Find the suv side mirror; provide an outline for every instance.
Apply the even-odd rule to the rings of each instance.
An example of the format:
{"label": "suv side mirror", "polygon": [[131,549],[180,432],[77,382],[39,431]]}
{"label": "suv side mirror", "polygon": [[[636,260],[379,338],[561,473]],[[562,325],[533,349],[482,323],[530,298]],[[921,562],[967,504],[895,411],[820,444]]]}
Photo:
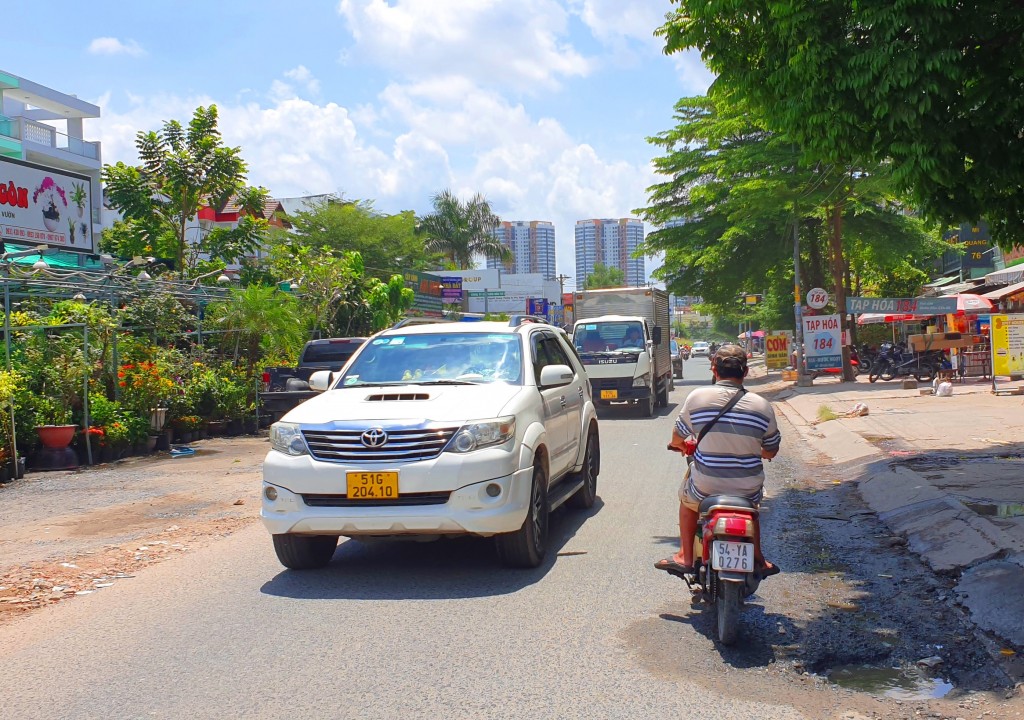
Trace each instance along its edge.
{"label": "suv side mirror", "polygon": [[310,389],[319,392],[325,392],[330,386],[334,379],[334,372],[323,370],[312,373],[308,381]]}
{"label": "suv side mirror", "polygon": [[662,342],[662,328],[656,325],[653,329],[652,338],[655,345],[660,345]]}
{"label": "suv side mirror", "polygon": [[540,388],[546,388],[564,386],[572,382],[574,375],[573,369],[566,365],[550,365],[542,368],[540,375]]}

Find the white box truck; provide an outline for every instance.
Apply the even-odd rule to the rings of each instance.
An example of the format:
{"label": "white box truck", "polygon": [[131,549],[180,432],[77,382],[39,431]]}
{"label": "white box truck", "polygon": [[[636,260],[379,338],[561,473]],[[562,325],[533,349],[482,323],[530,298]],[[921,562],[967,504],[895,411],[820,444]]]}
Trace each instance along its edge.
{"label": "white box truck", "polygon": [[667,407],[669,394],[674,388],[670,346],[670,319],[668,293],[655,288],[617,288],[575,292],[573,340],[588,373],[595,403],[606,406],[613,403],[628,402],[639,405],[643,417],[652,417],[655,407]]}

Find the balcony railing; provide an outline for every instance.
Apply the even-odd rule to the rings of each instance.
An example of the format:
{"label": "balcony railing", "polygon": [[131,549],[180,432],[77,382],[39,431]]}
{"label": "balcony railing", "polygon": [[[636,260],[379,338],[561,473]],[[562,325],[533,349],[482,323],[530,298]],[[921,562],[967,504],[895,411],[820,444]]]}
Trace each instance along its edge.
{"label": "balcony railing", "polygon": [[2,115],[0,115],[0,136],[11,138],[17,140],[21,139],[20,125],[18,121]]}
{"label": "balcony railing", "polygon": [[64,150],[79,156],[95,160],[99,160],[98,143],[86,141],[58,132],[54,127],[22,118],[16,118],[12,121],[20,126],[20,135],[9,135],[18,138],[24,141],[43,145],[55,149]]}

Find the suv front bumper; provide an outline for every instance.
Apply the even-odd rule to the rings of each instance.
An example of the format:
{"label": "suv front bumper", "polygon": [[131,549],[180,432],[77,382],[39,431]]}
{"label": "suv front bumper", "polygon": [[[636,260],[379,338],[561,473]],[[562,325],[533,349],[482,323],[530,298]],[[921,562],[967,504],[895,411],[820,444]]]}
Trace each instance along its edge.
{"label": "suv front bumper", "polygon": [[[501,476],[464,484],[457,483],[466,473],[466,456],[459,459],[460,468],[444,468],[452,459],[443,457],[417,464],[425,467],[399,469],[399,498],[410,493],[430,493],[436,499],[430,504],[357,504],[344,496],[346,471],[375,469],[314,461],[310,456],[292,457],[271,451],[265,460],[260,517],[271,534],[297,534],[359,536],[470,534],[486,536],[519,530],[526,518],[530,499],[533,469],[529,467]],[[449,491],[435,481],[438,476],[455,482],[457,488]],[[487,494],[487,486],[497,484],[501,491],[496,498]],[[267,500],[266,489],[271,486],[277,491],[277,499]],[[480,454],[502,452],[483,449]],[[437,503],[448,492],[447,500]],[[482,466],[489,461],[480,457]]]}

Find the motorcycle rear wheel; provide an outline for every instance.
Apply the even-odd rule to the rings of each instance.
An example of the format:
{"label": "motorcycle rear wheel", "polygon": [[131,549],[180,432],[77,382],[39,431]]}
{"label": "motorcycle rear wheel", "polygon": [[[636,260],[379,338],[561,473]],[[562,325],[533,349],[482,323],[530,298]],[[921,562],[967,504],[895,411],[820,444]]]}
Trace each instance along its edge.
{"label": "motorcycle rear wheel", "polygon": [[891,381],[896,377],[897,369],[894,363],[890,362],[883,367],[879,373],[879,377],[884,381]]}
{"label": "motorcycle rear wheel", "polygon": [[716,603],[717,613],[717,627],[719,641],[724,645],[732,645],[737,638],[741,600],[741,587],[739,583],[719,581],[719,591]]}

